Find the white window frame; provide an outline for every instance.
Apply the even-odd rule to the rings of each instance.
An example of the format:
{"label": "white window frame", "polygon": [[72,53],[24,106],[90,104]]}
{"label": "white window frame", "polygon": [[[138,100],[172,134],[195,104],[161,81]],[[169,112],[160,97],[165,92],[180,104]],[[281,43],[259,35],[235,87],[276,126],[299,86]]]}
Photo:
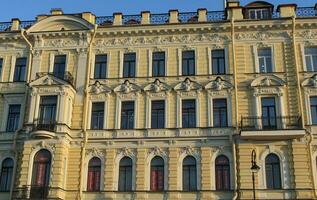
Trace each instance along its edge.
{"label": "white window frame", "polygon": [[29,72],[28,66],[29,66],[28,62],[29,64],[29,60],[28,56],[23,54],[24,55],[12,55],[11,60],[11,65],[9,78],[9,82],[14,82],[15,66],[16,68],[15,64],[16,66],[16,59],[21,58],[26,58],[26,64],[25,77],[25,81],[27,80],[28,70]]}
{"label": "white window frame", "polygon": [[235,173],[234,175],[235,171],[233,167],[235,165],[232,163],[236,162],[233,160],[232,153],[227,151],[223,151],[223,152],[218,149],[212,156],[211,161],[211,188],[212,190],[216,190],[216,178],[215,169],[216,159],[220,156],[226,156],[229,161],[230,168],[229,166],[230,174],[230,188],[232,191],[235,187],[235,180],[234,182]]}
{"label": "white window frame", "polygon": [[121,129],[121,111],[122,103],[125,102],[130,101],[134,101],[134,125],[133,129],[137,129],[138,127],[138,116],[139,118],[138,109],[139,109],[138,105],[139,101],[137,97],[127,98],[122,98],[119,96],[117,96],[116,103],[116,116],[117,116],[115,120],[115,129]]}
{"label": "white window frame", "polygon": [[[213,127],[214,126],[213,115],[213,100],[216,99],[226,99],[227,105],[227,121],[228,127],[232,127],[232,100],[231,96],[214,96],[208,95],[208,125],[209,127]],[[226,128],[224,127],[218,127],[221,128]]]}
{"label": "white window frame", "polygon": [[2,58],[2,68],[0,72],[0,82],[3,82],[3,76],[4,78],[3,72],[4,74],[4,68],[6,64],[6,60],[7,60],[5,56],[1,57],[0,58],[1,60]]}
{"label": "white window frame", "polygon": [[[87,125],[88,129],[91,129],[91,123],[92,111],[92,107],[93,103],[104,103],[104,114],[103,129],[107,129],[108,127],[107,120],[107,116],[109,116],[108,113],[108,101],[106,100],[91,100],[88,106],[88,110],[89,116],[87,120]],[[95,131],[97,131],[96,129]]]}
{"label": "white window frame", "polygon": [[56,52],[51,52],[50,55],[49,68],[49,72],[52,73],[53,73],[54,69],[54,67],[55,57],[60,55],[64,55],[66,56],[65,65],[65,72],[69,71],[68,68],[69,68],[69,64],[70,52],[66,51],[68,52],[62,52],[54,51]]}
{"label": "white window frame", "polygon": [[149,177],[147,178],[146,179],[146,189],[150,191],[151,183],[151,162],[154,157],[158,156],[162,158],[164,162],[164,190],[168,190],[168,156],[164,154],[158,154],[158,155],[153,152],[152,152],[147,156],[146,161],[146,166],[145,177]]}
{"label": "white window frame", "polygon": [[213,69],[212,60],[212,51],[215,50],[224,50],[225,67],[225,74],[229,74],[230,70],[229,69],[229,47],[227,46],[226,46],[219,48],[215,48],[209,47],[207,48],[208,54],[208,63],[209,61],[208,66],[209,68],[208,69],[209,75],[215,75],[217,74],[213,74],[213,70],[211,69]]}
{"label": "white window frame", "polygon": [[[317,48],[317,46],[305,46],[304,44],[300,44],[301,51],[302,55],[303,71],[306,72],[317,72],[313,70],[314,71],[308,71],[307,67],[306,58],[305,49],[308,48]],[[311,58],[312,60],[312,56],[310,56]]]}
{"label": "white window frame", "polygon": [[[263,11],[267,11],[269,15],[269,9],[267,8],[255,8],[253,9],[248,9],[249,19],[255,19],[253,20],[260,19],[264,19],[263,15]],[[251,17],[251,12],[254,11],[255,13],[255,18],[251,18],[250,15]],[[257,14],[258,16],[257,11],[261,11],[261,16],[259,17],[258,18]]]}
{"label": "white window frame", "polygon": [[177,49],[178,59],[178,76],[190,76],[188,75],[183,75],[182,72],[182,53],[185,51],[194,51],[195,59],[195,74],[191,76],[195,76],[198,75],[198,55],[199,57],[198,53],[198,49],[196,48],[192,48],[186,49],[188,48],[183,48],[181,49]]}
{"label": "white window frame", "polygon": [[196,184],[197,184],[196,188],[198,192],[201,188],[201,159],[200,155],[194,154],[189,154],[185,151],[183,152],[182,152],[178,159],[178,164],[177,162],[178,170],[178,182],[179,180],[178,189],[181,191],[183,191],[183,161],[187,156],[191,156],[195,158],[196,160]]}
{"label": "white window frame", "polygon": [[148,49],[147,54],[148,52],[148,77],[153,77],[153,73],[152,75],[153,69],[153,53],[158,52],[164,52],[165,54],[165,72],[164,77],[166,77],[168,73],[167,72],[168,66],[167,68],[168,64],[168,49]]}
{"label": "white window frame", "polygon": [[100,191],[103,191],[105,182],[104,178],[105,168],[105,161],[104,156],[95,155],[91,154],[90,154],[85,158],[84,167],[85,171],[84,172],[84,183],[82,187],[83,191],[87,191],[88,172],[89,162],[91,159],[95,157],[100,159],[101,163],[100,178]]}
{"label": "white window frame", "polygon": [[19,120],[18,129],[22,127],[24,120],[25,102],[26,101],[24,101],[26,97],[23,95],[18,94],[15,94],[11,95],[5,95],[4,98],[5,98],[4,103],[3,119],[2,121],[1,130],[2,132],[6,132],[7,125],[8,119],[9,110],[9,106],[15,104],[19,104],[20,106],[20,115]]}
{"label": "white window frame", "polygon": [[199,95],[198,95],[195,97],[188,96],[182,97],[179,95],[177,95],[177,128],[183,128],[182,123],[182,101],[185,100],[195,100],[196,119],[196,127],[190,128],[192,129],[201,127],[200,126],[200,104]]}
{"label": "white window frame", "polygon": [[119,52],[119,63],[120,61],[119,66],[120,64],[119,71],[119,76],[117,77],[122,78],[123,78],[124,61],[124,55],[127,54],[131,53],[135,53],[136,57],[135,64],[135,77],[133,78],[137,78],[139,74],[139,66],[140,62],[139,64],[140,56],[140,51],[139,49],[133,50],[134,51],[127,49],[129,50],[122,51],[121,49]]}
{"label": "white window frame", "polygon": [[272,73],[277,72],[276,71],[276,69],[275,65],[276,67],[274,52],[274,46],[275,45],[271,44],[266,46],[261,46],[255,45],[253,46],[254,60],[255,72],[258,73],[271,73],[271,72],[261,72],[260,69],[259,58],[258,53],[258,49],[265,48],[270,48],[271,50],[271,56],[272,68]]}
{"label": "white window frame", "polygon": [[91,63],[91,67],[92,65],[91,69],[90,78],[93,79],[94,79],[95,65],[95,60],[96,56],[101,55],[106,55],[107,57],[107,61],[106,66],[107,64],[106,74],[106,78],[109,78],[109,72],[110,56],[111,56],[110,51],[105,51],[107,52],[95,52],[92,54]]}

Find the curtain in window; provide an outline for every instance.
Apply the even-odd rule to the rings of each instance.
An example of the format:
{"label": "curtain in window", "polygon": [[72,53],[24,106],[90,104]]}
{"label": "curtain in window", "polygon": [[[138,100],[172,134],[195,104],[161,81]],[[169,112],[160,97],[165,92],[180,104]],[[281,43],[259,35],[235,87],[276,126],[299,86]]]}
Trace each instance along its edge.
{"label": "curtain in window", "polygon": [[217,157],[215,163],[215,168],[216,174],[215,172],[216,178],[216,189],[219,190],[229,190],[230,188],[230,166],[229,161],[227,157],[222,155],[222,156]]}
{"label": "curtain in window", "polygon": [[160,191],[164,190],[164,161],[161,157],[157,156],[153,158],[151,162],[151,168],[150,183],[151,191]]}
{"label": "curtain in window", "polygon": [[88,168],[87,188],[87,191],[99,191],[100,189],[100,183],[101,165],[101,161],[99,158],[95,157],[89,161]]}

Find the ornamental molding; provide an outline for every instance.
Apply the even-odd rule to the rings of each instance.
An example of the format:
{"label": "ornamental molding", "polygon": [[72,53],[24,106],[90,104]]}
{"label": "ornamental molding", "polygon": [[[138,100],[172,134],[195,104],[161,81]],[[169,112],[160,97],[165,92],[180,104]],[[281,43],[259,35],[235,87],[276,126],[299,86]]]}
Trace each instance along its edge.
{"label": "ornamental molding", "polygon": [[167,84],[163,82],[162,83],[159,79],[155,79],[154,82],[149,84],[145,86],[143,90],[148,93],[159,93],[163,92],[165,93],[171,91],[171,87]]}
{"label": "ornamental molding", "polygon": [[145,45],[147,44],[152,45],[176,44],[180,43],[182,44],[187,43],[185,44],[213,42],[214,43],[222,43],[228,41],[229,41],[229,37],[225,34],[209,33],[204,33],[202,34],[197,34],[175,35],[158,36],[148,37],[144,37],[146,36],[138,37],[120,37],[112,38],[106,39],[108,38],[102,38],[96,39],[94,43],[93,44],[95,48],[103,47],[116,46],[122,46]]}
{"label": "ornamental molding", "polygon": [[90,85],[89,86],[89,92],[94,95],[102,94],[106,94],[107,95],[111,93],[112,92],[111,88],[107,87],[106,85],[99,82],[100,81],[94,81],[96,82]]}
{"label": "ornamental molding", "polygon": [[163,156],[161,157],[167,156],[166,153],[162,148],[155,146],[155,147],[150,150],[149,149],[149,154],[152,154],[156,156]]}
{"label": "ornamental molding", "polygon": [[121,84],[114,88],[114,92],[117,93],[127,94],[132,93],[137,93],[141,91],[141,88],[137,85],[133,83],[132,84],[129,80],[125,80],[124,83]]}
{"label": "ornamental molding", "polygon": [[49,150],[53,155],[56,149],[55,144],[47,143],[46,141],[42,141],[40,142],[39,142],[32,146],[32,151],[36,150],[45,149]]}
{"label": "ornamental molding", "polygon": [[187,93],[193,91],[198,93],[202,90],[202,86],[198,83],[194,81],[193,82],[190,78],[186,78],[183,82],[178,83],[174,88],[175,91],[179,93],[180,91],[180,93],[185,92]]}
{"label": "ornamental molding", "polygon": [[300,37],[307,40],[316,39],[317,39],[317,31],[308,30],[304,30],[304,31],[299,32],[295,35],[298,37]]}
{"label": "ornamental molding", "polygon": [[190,146],[188,146],[184,147],[182,150],[181,148],[180,154],[190,155],[196,157],[200,156],[199,155],[199,152],[194,148]]}
{"label": "ornamental molding", "polygon": [[218,145],[220,146],[213,147],[212,150],[213,153],[219,153],[224,152],[225,146],[223,145]]}
{"label": "ornamental molding", "polygon": [[280,78],[274,75],[263,75],[265,76],[260,76],[256,78],[251,82],[250,86],[253,87],[272,87],[276,86],[280,87],[285,86],[286,82]]}
{"label": "ornamental molding", "polygon": [[316,94],[317,92],[317,74],[314,74],[314,75],[308,78],[304,79],[304,80],[301,84],[301,85],[303,88],[305,93],[309,95],[314,94]]}
{"label": "ornamental molding", "polygon": [[44,40],[43,45],[43,47],[53,47],[57,48],[72,47],[78,47],[79,45],[79,44],[78,40],[71,38],[66,38],[64,39],[48,39]]}
{"label": "ornamental molding", "polygon": [[86,151],[86,156],[88,156],[102,158],[104,157],[104,152],[94,147],[95,148],[89,149]]}
{"label": "ornamental molding", "polygon": [[267,41],[274,38],[290,38],[290,33],[286,31],[276,32],[272,32],[262,31],[264,32],[260,32],[242,33],[237,33],[235,37],[236,37],[237,40],[250,40],[263,41]]}
{"label": "ornamental molding", "polygon": [[216,91],[227,90],[229,91],[232,90],[233,86],[230,82],[227,81],[222,79],[222,78],[218,76],[215,80],[211,81],[205,85],[205,89],[208,90]]}
{"label": "ornamental molding", "polygon": [[131,157],[134,157],[135,155],[134,151],[132,149],[125,147],[122,148],[117,151],[118,156],[119,155]]}

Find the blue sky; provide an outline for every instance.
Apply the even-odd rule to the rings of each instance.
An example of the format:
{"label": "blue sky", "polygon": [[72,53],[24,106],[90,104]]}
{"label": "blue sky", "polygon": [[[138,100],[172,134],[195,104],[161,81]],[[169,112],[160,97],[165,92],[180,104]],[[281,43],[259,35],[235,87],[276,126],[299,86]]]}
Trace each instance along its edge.
{"label": "blue sky", "polygon": [[[164,13],[171,9],[177,9],[180,11],[195,11],[199,8],[206,8],[209,10],[223,10],[223,0],[2,0],[1,4],[0,21],[9,21],[13,18],[19,18],[22,20],[30,20],[34,19],[36,15],[41,14],[49,13],[51,8],[62,8],[65,13],[75,13],[87,11],[92,12],[98,16],[112,15],[113,12],[121,12],[125,14],[137,14],[144,10],[148,10],[154,13]],[[315,0],[269,0],[267,1],[275,5],[285,3],[295,3],[299,6],[313,6],[317,1]],[[244,5],[253,0],[241,0],[241,5]]]}

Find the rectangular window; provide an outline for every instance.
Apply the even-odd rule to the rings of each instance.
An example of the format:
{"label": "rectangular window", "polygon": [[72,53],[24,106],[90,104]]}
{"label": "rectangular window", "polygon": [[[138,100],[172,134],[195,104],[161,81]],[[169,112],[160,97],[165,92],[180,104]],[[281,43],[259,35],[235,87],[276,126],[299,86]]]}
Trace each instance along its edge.
{"label": "rectangular window", "polygon": [[221,74],[226,74],[225,61],[225,51],[222,49],[218,50],[212,50],[212,74],[216,75]]}
{"label": "rectangular window", "polygon": [[50,125],[54,126],[56,121],[56,114],[57,100],[57,96],[42,96],[40,100],[39,113],[39,125],[48,126],[42,128],[48,128],[52,127]]}
{"label": "rectangular window", "polygon": [[55,76],[61,79],[65,79],[64,78],[66,67],[66,55],[56,55],[54,59],[54,65],[53,72],[54,76]]}
{"label": "rectangular window", "polygon": [[196,101],[194,100],[183,100],[182,103],[182,127],[185,128],[192,128],[196,127]]}
{"label": "rectangular window", "polygon": [[27,58],[23,57],[24,58],[17,58],[16,61],[15,66],[14,77],[13,81],[16,82],[24,82],[26,79],[26,66]]}
{"label": "rectangular window", "polygon": [[269,10],[267,9],[249,9],[249,19],[266,19],[270,18]]}
{"label": "rectangular window", "polygon": [[272,55],[272,53],[271,48],[259,48],[258,51],[259,70],[262,73],[266,73],[273,72]]}
{"label": "rectangular window", "polygon": [[313,125],[317,125],[317,96],[312,96],[314,97],[310,97],[310,103],[311,115],[312,123]]}
{"label": "rectangular window", "polygon": [[214,127],[226,127],[228,126],[227,113],[227,100],[225,99],[214,99],[213,102],[213,123]]}
{"label": "rectangular window", "polygon": [[106,78],[107,68],[107,55],[96,55],[95,57],[95,61],[94,78],[97,79],[102,79]]}
{"label": "rectangular window", "polygon": [[123,77],[126,78],[131,78],[135,77],[136,60],[136,53],[127,53],[125,54],[124,55],[123,72]]}
{"label": "rectangular window", "polygon": [[156,129],[164,128],[165,126],[165,101],[163,100],[159,100],[157,101],[152,101],[151,119],[151,128]]}
{"label": "rectangular window", "polygon": [[104,128],[104,106],[105,106],[104,102],[96,102],[92,103],[91,121],[91,129],[96,130],[100,130]]}
{"label": "rectangular window", "polygon": [[152,56],[152,76],[155,77],[160,77],[165,76],[165,52],[154,52]]}
{"label": "rectangular window", "polygon": [[0,81],[2,76],[3,62],[3,58],[0,58]]}
{"label": "rectangular window", "polygon": [[275,98],[273,97],[264,97],[262,98],[261,98],[262,116],[262,125],[264,129],[275,129],[277,124],[276,119],[276,113]]}
{"label": "rectangular window", "polygon": [[21,106],[22,105],[16,104],[12,105],[9,105],[8,116],[7,120],[7,124],[6,131],[9,132],[13,132],[17,130],[19,125],[20,116],[20,112]]}
{"label": "rectangular window", "polygon": [[306,69],[308,71],[317,71],[317,47],[307,47],[306,46],[304,54],[305,53]]}
{"label": "rectangular window", "polygon": [[182,75],[187,76],[195,75],[195,51],[183,51],[182,54]]}
{"label": "rectangular window", "polygon": [[121,129],[133,129],[134,127],[134,101],[125,101],[127,102],[122,102],[121,113]]}

